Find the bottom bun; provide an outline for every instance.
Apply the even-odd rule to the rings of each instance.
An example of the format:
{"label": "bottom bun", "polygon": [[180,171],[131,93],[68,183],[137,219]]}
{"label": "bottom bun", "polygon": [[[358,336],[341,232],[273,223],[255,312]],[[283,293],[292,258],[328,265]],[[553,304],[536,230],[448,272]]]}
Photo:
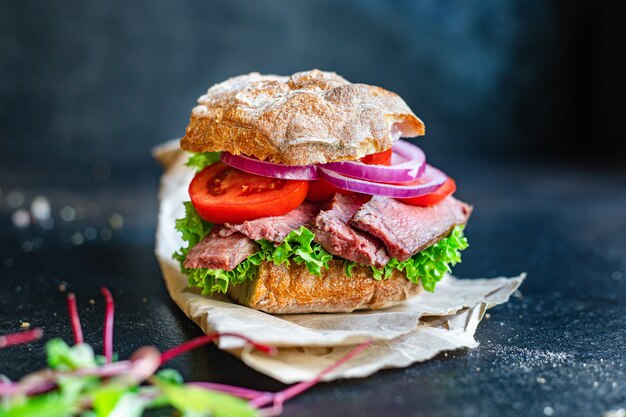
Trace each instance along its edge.
{"label": "bottom bun", "polygon": [[308,272],[306,266],[293,263],[278,265],[264,260],[259,266],[258,276],[253,280],[240,284],[229,286],[228,294],[240,304],[272,314],[317,313],[334,313],[368,309],[379,309],[396,305],[422,292],[422,285],[410,282],[402,272],[395,270],[388,279],[375,280],[371,270],[368,266],[354,265],[351,278],[345,274],[344,261],[332,260],[328,269],[324,269],[320,277]]}

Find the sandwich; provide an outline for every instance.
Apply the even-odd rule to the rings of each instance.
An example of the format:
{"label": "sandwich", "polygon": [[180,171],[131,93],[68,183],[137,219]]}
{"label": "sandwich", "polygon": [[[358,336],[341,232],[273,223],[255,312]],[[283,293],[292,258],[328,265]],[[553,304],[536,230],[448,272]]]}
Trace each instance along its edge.
{"label": "sandwich", "polygon": [[463,230],[472,208],[453,197],[457,184],[439,169],[427,164],[423,150],[404,139],[425,135],[425,125],[399,96],[380,87],[351,83],[335,73],[313,70],[286,76],[251,74],[234,77],[211,87],[198,101],[179,146],[190,154],[187,164],[197,172],[188,186],[190,201],[185,202],[185,216],[175,221],[184,243],[174,255],[191,286],[200,288],[203,294],[225,293],[241,305],[274,314],[337,312],[384,308],[401,303],[425,291],[434,291],[436,285],[460,258],[460,252],[468,246]]}

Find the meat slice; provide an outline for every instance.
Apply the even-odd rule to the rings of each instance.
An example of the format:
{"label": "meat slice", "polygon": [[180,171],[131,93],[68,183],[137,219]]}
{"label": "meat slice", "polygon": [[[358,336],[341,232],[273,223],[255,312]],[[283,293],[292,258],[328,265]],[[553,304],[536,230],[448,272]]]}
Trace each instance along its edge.
{"label": "meat slice", "polygon": [[424,207],[409,205],[388,197],[374,196],[370,201],[359,208],[350,221],[350,224],[379,238],[383,241],[389,254],[401,261],[405,261],[415,254],[430,246],[449,234],[454,227],[459,224],[465,224],[471,212],[470,206],[452,197],[448,197],[439,204],[429,207]]}
{"label": "meat slice", "polygon": [[240,232],[254,240],[266,239],[280,244],[291,231],[296,230],[308,222],[316,215],[319,210],[319,205],[308,202],[303,202],[299,207],[284,215],[280,216],[266,217],[244,222],[241,224],[232,224],[226,223],[220,231],[220,236],[228,236],[236,232]]}
{"label": "meat slice", "polygon": [[215,227],[213,231],[191,249],[190,250],[184,262],[184,268],[200,268],[232,270],[240,263],[249,256],[252,255],[260,250],[259,245],[245,235],[237,232],[225,237],[219,235],[220,227]]}
{"label": "meat slice", "polygon": [[315,234],[314,240],[319,243],[330,253],[345,259],[368,265],[372,265],[380,268],[384,266],[390,259],[385,250],[384,244],[379,240],[368,234],[352,227],[348,224],[349,220],[359,208],[367,201],[368,197],[357,195],[345,195],[336,194],[328,206],[317,215],[311,223],[312,230]]}

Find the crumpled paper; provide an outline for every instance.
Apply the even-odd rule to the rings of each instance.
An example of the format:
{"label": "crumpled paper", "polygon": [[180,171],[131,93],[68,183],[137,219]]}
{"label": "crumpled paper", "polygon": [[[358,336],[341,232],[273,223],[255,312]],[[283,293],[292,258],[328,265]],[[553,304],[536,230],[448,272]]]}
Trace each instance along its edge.
{"label": "crumpled paper", "polygon": [[505,302],[524,280],[525,273],[517,277],[463,280],[448,276],[439,283],[434,293],[423,293],[402,305],[382,310],[339,314],[271,315],[238,305],[222,294],[210,297],[201,296],[198,289],[188,287],[186,276],[181,273],[177,262],[172,259],[172,254],[182,246],[182,239],[175,230],[175,220],[185,215],[182,202],[188,200],[187,189],[194,172],[183,165],[189,155],[178,149],[178,141],[171,141],[154,149],[154,155],[165,168],[159,194],[160,203],[155,251],[170,295],[180,308],[206,332],[235,332],[245,335],[258,342],[279,347],[279,354],[271,356],[250,349],[239,339],[223,337],[219,341],[219,347],[239,357],[251,367],[284,383],[293,383],[311,378],[343,356],[358,344],[369,339],[374,341],[366,350],[323,378],[327,380],[368,376],[383,368],[405,367],[413,363],[427,360],[444,351],[467,347],[475,347],[479,344],[474,338],[475,331],[487,309]]}

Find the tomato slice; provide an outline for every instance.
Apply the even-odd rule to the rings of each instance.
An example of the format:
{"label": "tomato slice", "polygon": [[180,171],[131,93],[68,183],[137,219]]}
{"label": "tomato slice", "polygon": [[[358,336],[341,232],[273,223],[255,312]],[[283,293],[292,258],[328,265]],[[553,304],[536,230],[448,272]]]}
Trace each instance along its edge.
{"label": "tomato slice", "polygon": [[[448,178],[448,180],[438,189],[432,193],[416,197],[411,198],[399,199],[398,200],[404,203],[413,205],[422,206],[431,206],[437,204],[447,197],[453,194],[456,190],[456,186],[455,182],[452,178]],[[417,180],[406,184],[419,184],[419,180]]]}
{"label": "tomato slice", "polygon": [[193,205],[200,216],[205,220],[216,224],[229,223],[237,223],[262,217],[283,215],[296,208],[303,202],[309,188],[308,180],[289,180],[270,178],[246,173],[221,162],[217,162],[205,168],[196,175],[191,182],[188,190]]}
{"label": "tomato slice", "polygon": [[307,201],[318,202],[322,202],[327,201],[331,199],[335,193],[344,194],[342,195],[352,194],[352,191],[344,190],[336,187],[323,179],[318,180],[310,181],[308,193],[306,197]]}
{"label": "tomato slice", "polygon": [[371,165],[384,165],[388,166],[391,165],[392,153],[392,148],[388,149],[388,150],[374,154],[368,155],[360,159],[360,161],[366,164]]}
{"label": "tomato slice", "polygon": [[[352,194],[352,191],[344,190],[336,187],[329,183],[323,179],[310,181],[309,191],[306,197],[307,201],[320,202],[327,201],[331,199],[335,193],[344,194],[342,195]],[[389,166],[391,163],[392,149],[387,150],[379,153],[368,155],[360,159],[360,161],[368,165],[384,165]]]}

